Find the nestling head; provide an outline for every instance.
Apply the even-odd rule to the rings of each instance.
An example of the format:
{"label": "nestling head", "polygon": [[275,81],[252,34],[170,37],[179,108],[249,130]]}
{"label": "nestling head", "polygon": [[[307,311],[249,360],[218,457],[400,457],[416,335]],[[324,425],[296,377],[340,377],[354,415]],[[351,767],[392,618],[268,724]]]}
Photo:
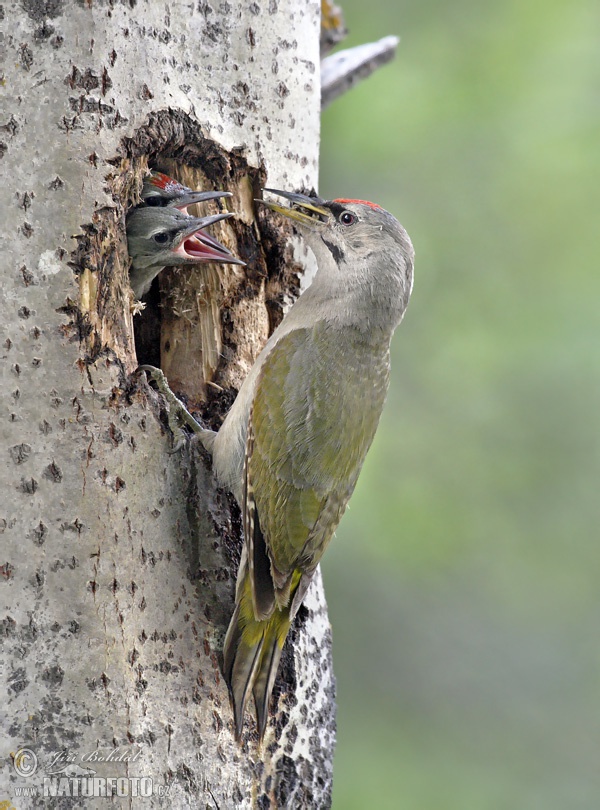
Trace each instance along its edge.
{"label": "nestling head", "polygon": [[218,191],[194,191],[168,175],[157,171],[152,171],[144,180],[141,195],[142,203],[149,207],[175,208],[188,214],[188,206],[205,201],[228,197],[232,196],[230,192]]}
{"label": "nestling head", "polygon": [[134,268],[157,267],[197,263],[200,262],[243,263],[231,255],[225,247],[202,231],[210,225],[233,216],[229,213],[199,218],[190,217],[174,208],[148,208],[142,207],[132,210],[127,219],[127,233],[129,254]]}

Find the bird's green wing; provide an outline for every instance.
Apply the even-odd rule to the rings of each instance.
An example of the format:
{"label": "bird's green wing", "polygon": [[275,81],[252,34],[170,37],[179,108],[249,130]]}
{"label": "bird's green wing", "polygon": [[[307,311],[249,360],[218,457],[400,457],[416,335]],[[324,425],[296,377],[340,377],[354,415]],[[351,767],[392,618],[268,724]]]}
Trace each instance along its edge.
{"label": "bird's green wing", "polygon": [[268,616],[276,602],[281,605],[287,603],[294,572],[312,574],[346,507],[376,429],[385,398],[388,380],[387,348],[373,352],[373,343],[354,330],[342,333],[323,320],[312,327],[289,332],[277,343],[261,369],[249,422],[245,473],[243,509],[251,575],[255,588],[257,615]]}

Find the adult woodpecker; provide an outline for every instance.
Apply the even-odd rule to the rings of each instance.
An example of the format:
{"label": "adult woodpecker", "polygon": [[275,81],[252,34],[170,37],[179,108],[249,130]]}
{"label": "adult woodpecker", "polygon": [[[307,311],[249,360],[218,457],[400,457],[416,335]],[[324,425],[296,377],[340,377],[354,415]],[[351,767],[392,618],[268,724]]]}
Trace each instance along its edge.
{"label": "adult woodpecker", "polygon": [[128,249],[131,260],[130,283],[134,293],[138,299],[147,293],[153,280],[164,266],[189,265],[210,262],[245,265],[243,261],[235,257],[219,242],[202,231],[208,226],[234,216],[231,212],[200,218],[191,217],[174,207],[137,207],[128,215],[126,223]]}
{"label": "adult woodpecker", "polygon": [[406,231],[390,213],[367,201],[340,199],[330,201],[265,188],[291,201],[291,208],[264,201],[265,206],[294,220],[316,258],[318,270],[312,283],[291,308],[258,357],[218,433],[202,431],[202,442],[213,455],[213,467],[220,484],[233,492],[242,510],[245,540],[237,579],[235,608],[224,642],[224,673],[232,695],[236,735],[241,736],[246,701],[253,691],[260,739],[264,734],[268,717],[268,706],[285,638],[323,554],[345,510],[378,425],[388,386],[390,340],[405,311],[412,288],[414,250]]}
{"label": "adult woodpecker", "polygon": [[217,191],[194,191],[164,173],[153,171],[144,179],[141,195],[142,203],[149,207],[165,207],[176,208],[185,214],[189,214],[188,207],[193,204],[210,200],[232,196],[231,192]]}

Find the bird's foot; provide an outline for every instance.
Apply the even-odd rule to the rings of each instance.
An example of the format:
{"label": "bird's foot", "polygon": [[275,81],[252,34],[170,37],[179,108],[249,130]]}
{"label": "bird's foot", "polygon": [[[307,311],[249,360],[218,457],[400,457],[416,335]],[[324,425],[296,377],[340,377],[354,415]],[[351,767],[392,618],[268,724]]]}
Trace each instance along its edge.
{"label": "bird's foot", "polygon": [[[168,403],[167,414],[168,426],[174,438],[174,445],[171,452],[175,453],[181,449],[185,443],[185,435],[181,429],[182,426],[187,426],[194,434],[202,436],[206,431],[197,421],[170,389],[166,377],[161,369],[150,365],[140,365],[137,370],[146,372],[156,384],[158,389]],[[180,437],[175,443],[176,436]]]}

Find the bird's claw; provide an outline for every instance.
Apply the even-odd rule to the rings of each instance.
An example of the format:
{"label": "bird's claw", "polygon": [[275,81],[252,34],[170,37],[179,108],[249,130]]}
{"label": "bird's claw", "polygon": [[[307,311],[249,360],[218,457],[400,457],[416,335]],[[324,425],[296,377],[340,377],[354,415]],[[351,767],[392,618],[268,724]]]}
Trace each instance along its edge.
{"label": "bird's claw", "polygon": [[[184,424],[195,434],[202,433],[204,429],[194,418],[183,404],[170,389],[166,377],[161,369],[150,365],[140,365],[136,371],[146,372],[155,383],[159,391],[168,402],[167,417],[168,425],[173,437],[174,444],[169,453],[176,453],[184,446],[186,435],[181,429]],[[180,437],[175,441],[176,436]]]}

